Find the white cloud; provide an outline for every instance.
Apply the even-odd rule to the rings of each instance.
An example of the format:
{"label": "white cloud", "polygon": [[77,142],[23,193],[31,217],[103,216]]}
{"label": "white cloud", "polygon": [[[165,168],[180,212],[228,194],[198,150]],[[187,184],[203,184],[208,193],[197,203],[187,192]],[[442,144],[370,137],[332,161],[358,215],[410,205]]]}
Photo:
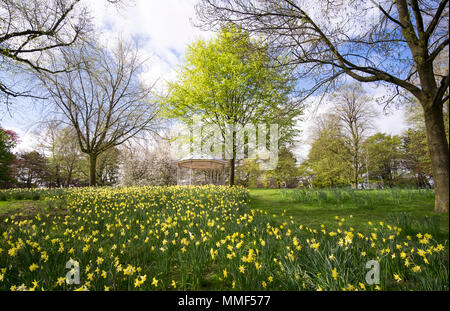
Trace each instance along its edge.
{"label": "white cloud", "polygon": [[22,129],[14,127],[8,127],[8,129],[13,131],[17,133],[19,140],[17,146],[11,151],[14,153],[28,152],[34,150],[35,148],[36,143],[34,138],[29,132],[25,131]]}
{"label": "white cloud", "polygon": [[197,0],[151,0],[136,0],[133,6],[119,10],[112,6],[106,5],[104,1],[94,1],[90,4],[97,27],[103,31],[102,42],[112,41],[119,34],[140,39],[142,46],[142,51],[145,56],[150,58],[148,69],[142,76],[148,83],[152,83],[159,79],[160,87],[163,80],[172,80],[175,76],[175,69],[181,62],[185,53],[187,45],[200,38],[207,38],[211,36],[211,32],[204,32],[194,26],[191,21],[195,18],[194,4]]}

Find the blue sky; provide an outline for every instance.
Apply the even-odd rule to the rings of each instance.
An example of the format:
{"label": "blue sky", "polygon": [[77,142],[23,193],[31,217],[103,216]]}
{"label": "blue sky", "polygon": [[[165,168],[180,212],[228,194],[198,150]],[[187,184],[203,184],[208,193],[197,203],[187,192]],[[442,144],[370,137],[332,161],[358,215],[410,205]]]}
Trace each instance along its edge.
{"label": "blue sky", "polygon": [[[194,5],[197,0],[134,0],[135,4],[120,11],[112,7],[104,5],[106,1],[90,1],[90,7],[97,27],[103,31],[100,40],[105,43],[112,42],[117,35],[139,39],[145,57],[150,59],[146,72],[142,74],[142,79],[149,83],[157,81],[157,89],[164,88],[164,81],[175,79],[175,69],[182,63],[187,45],[200,38],[208,39],[215,34],[209,32],[205,32],[193,26],[191,21],[195,19]],[[16,131],[22,140],[16,150],[28,150],[36,143],[30,133],[39,120],[48,115],[49,111],[45,109],[40,105],[35,105],[29,101],[24,100],[11,107],[12,118],[4,109],[0,111],[0,120],[2,127]],[[382,114],[375,124],[378,131],[394,134],[400,134],[406,127],[404,120],[403,111],[391,109],[390,114],[386,116]],[[299,138],[303,141],[297,149],[299,157],[306,157],[308,148],[306,141],[309,127],[314,116],[312,112],[316,108],[312,100],[312,107],[307,110],[305,117],[305,121],[299,124],[302,134]],[[385,91],[382,87],[378,88],[367,87],[368,92],[375,97],[384,95]],[[324,105],[317,108],[318,113],[326,111],[328,106]],[[382,107],[376,106],[381,111]]]}

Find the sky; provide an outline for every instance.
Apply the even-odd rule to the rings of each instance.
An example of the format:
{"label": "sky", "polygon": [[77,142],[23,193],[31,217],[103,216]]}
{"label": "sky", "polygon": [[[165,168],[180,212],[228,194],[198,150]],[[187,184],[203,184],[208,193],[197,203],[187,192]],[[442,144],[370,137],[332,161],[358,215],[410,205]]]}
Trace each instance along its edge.
{"label": "sky", "polygon": [[[106,5],[106,1],[97,0],[89,2],[95,25],[101,30],[100,40],[106,44],[112,42],[118,35],[139,40],[144,57],[149,57],[149,63],[141,78],[151,84],[156,82],[156,88],[163,88],[165,81],[173,80],[176,76],[176,67],[183,63],[183,57],[189,44],[201,38],[206,39],[211,38],[215,34],[203,31],[193,25],[195,18],[194,6],[197,0],[134,0],[134,4],[121,9]],[[4,128],[16,131],[20,138],[20,144],[15,148],[16,152],[31,150],[36,142],[31,134],[33,127],[50,112],[28,101],[23,101],[14,105],[9,112],[5,110],[0,111],[0,124]],[[400,134],[406,127],[402,110],[390,109],[388,116],[383,113],[382,106],[375,105],[381,113],[375,124],[377,131],[393,134]],[[305,112],[304,121],[300,122],[298,126],[302,133],[298,138],[301,142],[297,145],[296,152],[299,159],[306,158],[309,148],[307,141],[309,129],[315,116],[330,108],[326,105],[317,106],[314,102]],[[377,88],[366,88],[370,95],[374,97],[383,95],[385,91],[382,87]]]}

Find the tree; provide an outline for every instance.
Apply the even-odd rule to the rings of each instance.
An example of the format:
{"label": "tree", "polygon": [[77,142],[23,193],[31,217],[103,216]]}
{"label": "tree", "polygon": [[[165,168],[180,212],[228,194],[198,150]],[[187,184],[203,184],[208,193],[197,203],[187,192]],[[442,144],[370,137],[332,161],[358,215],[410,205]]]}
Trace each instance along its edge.
{"label": "tree", "polygon": [[260,169],[259,160],[258,156],[255,159],[251,159],[247,158],[242,161],[241,165],[237,166],[236,171],[237,183],[246,187],[255,188],[260,184],[259,178],[265,173]]}
{"label": "tree", "polygon": [[296,159],[292,151],[285,147],[282,147],[279,153],[278,163],[276,169],[265,172],[264,177],[267,185],[274,184],[277,188],[286,187],[291,188],[297,186],[298,182],[298,170],[296,166]]}
{"label": "tree", "polygon": [[[303,171],[308,171],[312,176],[312,184],[317,187],[331,187],[349,184],[352,177],[351,170],[352,160],[346,140],[339,117],[333,114],[328,114],[319,118],[315,131],[313,135],[313,139],[306,163],[303,163]],[[309,170],[304,169],[306,164]]]}
{"label": "tree", "polygon": [[170,147],[168,143],[163,141],[159,141],[154,149],[150,150],[139,146],[134,146],[124,150],[122,156],[124,160],[122,161],[123,167],[122,184],[127,186],[142,185],[165,186],[172,185],[176,185],[177,181],[177,175],[176,167],[173,160],[170,156]]}
{"label": "tree", "polygon": [[100,154],[142,134],[156,130],[158,106],[151,101],[151,87],[145,85],[138,79],[144,63],[140,58],[137,47],[119,40],[111,53],[104,48],[91,45],[84,45],[79,48],[70,48],[65,51],[62,58],[55,58],[54,63],[64,62],[69,63],[73,66],[74,70],[53,75],[45,74],[38,75],[43,84],[47,88],[49,95],[62,117],[61,121],[71,126],[75,131],[80,150],[89,156],[89,185],[96,186],[97,159]]}
{"label": "tree", "polygon": [[298,187],[305,188],[311,188],[313,183],[314,177],[312,170],[307,160],[303,160],[300,164],[297,169],[297,174],[299,179],[298,186]]}
{"label": "tree", "polygon": [[218,127],[221,135],[220,139],[223,143],[230,126],[232,133],[230,159],[230,168],[229,179],[230,185],[234,185],[236,158],[236,154],[238,146],[237,132],[238,127],[244,128],[246,125],[262,123],[266,124],[277,123],[280,130],[280,140],[292,137],[292,130],[296,119],[301,113],[301,109],[293,109],[297,106],[291,97],[294,86],[290,77],[290,72],[288,68],[273,69],[270,65],[271,61],[266,47],[259,42],[250,38],[248,34],[231,25],[222,27],[217,37],[207,42],[200,40],[189,46],[186,56],[186,64],[181,68],[177,81],[169,84],[169,94],[165,100],[168,116],[175,118],[187,124],[191,123],[194,115],[199,116],[204,125],[214,125]]}
{"label": "tree", "polygon": [[0,187],[5,188],[11,186],[14,181],[12,167],[15,160],[15,156],[12,152],[12,150],[17,143],[18,137],[16,133],[10,130],[6,130],[0,127]]}
{"label": "tree", "polygon": [[[412,98],[405,112],[406,117],[406,121],[409,127],[402,135],[402,146],[404,154],[406,167],[416,176],[417,184],[418,187],[430,187],[430,182],[433,178],[432,168],[430,156],[427,144],[426,128],[423,116],[423,110],[420,104],[416,99]],[[447,100],[443,108],[444,123],[446,136],[448,142],[449,136],[449,101]]]}
{"label": "tree", "polygon": [[212,27],[222,23],[235,23],[247,31],[259,34],[266,38],[279,53],[292,56],[289,64],[297,64],[299,77],[310,79],[305,97],[319,91],[325,91],[329,88],[335,86],[338,79],[348,76],[360,82],[379,83],[389,86],[394,90],[393,97],[397,96],[401,91],[413,95],[422,105],[435,186],[435,212],[448,212],[449,200],[449,151],[443,117],[443,105],[448,100],[449,76],[448,65],[444,74],[440,74],[436,69],[436,59],[443,55],[448,55],[449,37],[449,0],[409,1],[405,0],[389,1],[337,1],[325,0],[312,2],[303,0],[268,0],[264,1],[250,0],[201,0],[196,9],[203,27]]}
{"label": "tree", "polygon": [[366,148],[368,148],[368,158],[369,176],[373,179],[380,179],[384,186],[386,183],[389,187],[393,187],[396,180],[399,176],[399,172],[402,163],[401,138],[396,135],[392,136],[384,133],[377,133],[367,138],[365,142]]}
{"label": "tree", "polygon": [[68,187],[73,184],[77,180],[83,179],[82,175],[84,159],[79,147],[75,130],[69,126],[65,126],[62,122],[55,120],[48,120],[41,123],[34,132],[34,136],[37,143],[35,147],[38,151],[47,156],[48,160],[48,181],[50,187]]}
{"label": "tree", "polygon": [[351,165],[353,173],[352,182],[352,187],[357,188],[362,167],[361,156],[362,150],[361,150],[363,142],[367,135],[368,130],[372,127],[372,123],[377,114],[371,105],[371,101],[369,97],[365,95],[365,92],[360,85],[355,83],[341,86],[338,90],[332,97],[331,100],[333,103],[333,112],[338,116],[342,123],[344,132],[352,160]]}
{"label": "tree", "polygon": [[29,152],[24,152],[18,155],[17,168],[17,180],[20,186],[25,186],[23,187],[29,188],[46,185],[48,174],[48,167],[47,158],[43,155],[34,150]]}
{"label": "tree", "polygon": [[410,128],[402,134],[402,151],[404,159],[404,166],[415,176],[417,187],[422,188],[429,188],[432,175],[431,162],[429,157],[425,131]]}
{"label": "tree", "polygon": [[97,176],[98,184],[104,186],[111,186],[117,184],[119,179],[119,174],[121,151],[116,147],[108,150],[99,155],[97,167]]}
{"label": "tree", "polygon": [[[0,96],[6,97],[7,104],[10,97],[38,97],[27,86],[22,84],[24,70],[32,70],[38,72],[54,73],[69,70],[68,64],[62,64],[57,69],[47,65],[46,52],[72,45],[91,30],[90,19],[87,10],[80,0],[0,0],[0,64],[2,71],[0,78]],[[116,4],[124,1],[118,0],[108,0],[108,2]]]}
{"label": "tree", "polygon": [[54,169],[56,180],[61,179],[57,186],[70,187],[77,179],[77,182],[83,182],[87,183],[88,179],[82,177],[83,165],[83,160],[82,162],[83,155],[78,144],[76,131],[71,126],[67,126],[60,128],[56,135],[53,147],[54,151],[53,156],[49,159]]}
{"label": "tree", "polygon": [[[424,137],[426,138],[426,126],[424,121],[423,112],[419,102],[412,97],[410,103],[405,110],[406,122],[411,129],[417,130],[423,132]],[[445,130],[447,141],[449,140],[449,101],[446,101],[446,105],[444,105],[443,110],[443,114]]]}

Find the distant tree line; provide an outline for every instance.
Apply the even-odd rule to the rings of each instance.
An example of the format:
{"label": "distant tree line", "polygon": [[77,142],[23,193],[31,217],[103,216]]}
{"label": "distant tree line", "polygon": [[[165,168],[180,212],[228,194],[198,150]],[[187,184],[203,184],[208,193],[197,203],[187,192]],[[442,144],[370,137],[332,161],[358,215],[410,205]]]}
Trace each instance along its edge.
{"label": "distant tree line", "polygon": [[[372,124],[378,113],[371,108],[375,106],[362,87],[358,84],[346,84],[327,97],[328,101],[331,105],[327,112],[315,117],[311,133],[310,149],[306,159],[298,165],[291,147],[285,147],[280,149],[277,169],[270,171],[260,171],[257,159],[253,160],[245,159],[238,167],[238,183],[250,187],[278,188],[285,187],[297,187],[316,188],[333,187],[372,188],[407,187],[430,188],[434,187],[433,172],[427,142],[426,131],[419,102],[412,99],[406,110],[406,119],[408,128],[399,135],[393,135],[377,131]],[[448,105],[444,107],[445,131],[448,139],[449,110]]]}
{"label": "distant tree line", "polygon": [[[406,115],[408,128],[399,135],[392,135],[382,132],[374,132],[360,136],[357,146],[352,139],[350,124],[341,118],[335,106],[329,112],[322,115],[318,118],[309,153],[307,159],[299,166],[300,185],[307,187],[322,187],[351,186],[355,188],[407,186],[423,188],[429,188],[434,187],[433,170],[427,143],[426,131],[419,104],[413,100],[406,111]],[[370,119],[361,120],[355,122],[355,128],[370,128]],[[448,105],[444,108],[445,130],[448,141],[448,118],[449,114]],[[363,107],[367,101],[362,96],[363,100],[359,102]],[[357,152],[357,160],[354,159]]]}
{"label": "distant tree line", "polygon": [[[51,121],[38,128],[34,133],[37,143],[31,151],[12,152],[19,138],[15,132],[0,128],[0,188],[36,188],[40,187],[57,188],[88,186],[90,179],[90,168],[89,157],[81,151],[75,139],[76,135],[70,126],[64,126],[59,123]],[[176,168],[168,154],[167,145],[160,142],[154,149],[150,150],[139,145],[133,145],[111,148],[99,155],[96,167],[96,180],[98,186],[137,185],[171,185],[176,184]]]}
{"label": "distant tree line", "polygon": [[[116,184],[117,175],[115,160],[118,148],[128,140],[154,133],[160,124],[157,114],[158,106],[152,94],[152,85],[148,85],[139,77],[148,59],[142,58],[137,42],[120,38],[103,44],[99,39],[100,33],[94,28],[87,1],[83,0],[13,0],[0,1],[0,104],[12,105],[19,99],[34,99],[47,109],[53,109],[50,113],[54,123],[64,124],[57,137],[50,133],[55,140],[49,149],[14,155],[9,151],[16,140],[6,132],[2,133],[3,153],[0,178],[4,187],[13,185],[29,187],[39,185],[53,186],[86,185],[86,174],[90,186]],[[127,0],[104,0],[109,4],[119,8],[132,3]]]}

